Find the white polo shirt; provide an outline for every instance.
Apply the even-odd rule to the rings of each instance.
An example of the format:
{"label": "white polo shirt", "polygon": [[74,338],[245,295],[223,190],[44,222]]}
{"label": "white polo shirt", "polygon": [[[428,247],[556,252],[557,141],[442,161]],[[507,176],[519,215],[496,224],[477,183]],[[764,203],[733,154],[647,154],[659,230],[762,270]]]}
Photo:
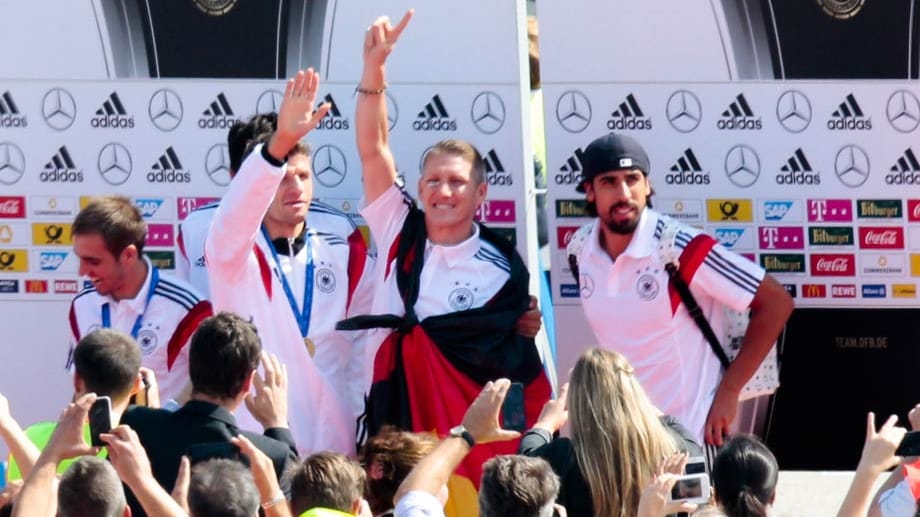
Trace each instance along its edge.
{"label": "white polo shirt", "polygon": [[132,299],[115,300],[108,296],[100,295],[93,286],[86,287],[74,297],[70,309],[69,318],[71,329],[70,354],[81,338],[93,330],[103,327],[103,305],[109,304],[110,327],[130,335],[139,316],[141,323],[136,339],[142,351],[142,365],[155,371],[161,399],[165,401],[178,395],[188,382],[188,364],[189,344],[192,335],[203,319],[212,315],[211,305],[190,285],[180,279],[158,271],[158,280],[148,305],[147,300],[155,267],[144,257],[148,267],[147,277],[138,294]]}
{"label": "white polo shirt", "polygon": [[[578,259],[582,307],[599,345],[622,353],[634,368],[641,384],[654,404],[666,414],[675,416],[700,440],[703,435],[703,427],[721,377],[721,364],[682,302],[674,313],[668,287],[669,278],[658,252],[658,240],[664,224],[661,220],[664,216],[648,208],[643,212],[628,248],[614,262],[600,244],[600,223],[597,219]],[[717,244],[710,251],[689,282],[691,291],[714,330],[722,327],[724,304],[740,312],[749,306],[765,274],[764,269]],[[671,219],[667,224],[679,226],[676,244],[679,253],[699,231]]]}
{"label": "white polo shirt", "polygon": [[210,287],[205,258],[205,242],[209,228],[218,204],[213,203],[197,208],[189,213],[179,226],[179,235],[177,240],[180,252],[176,258],[176,275],[190,283],[207,298],[210,298]]}
{"label": "white polo shirt", "polygon": [[[285,166],[275,167],[264,160],[260,145],[246,159],[222,199],[214,215],[205,247],[214,310],[227,310],[252,319],[258,330],[264,350],[274,353],[287,365],[290,427],[301,454],[330,450],[346,454],[354,453],[356,415],[363,411],[363,396],[370,383],[370,365],[364,364],[363,333],[335,331],[335,324],[351,314],[367,314],[370,302],[369,284],[362,280],[365,269],[372,268],[362,236],[345,214],[320,203],[312,203],[307,220],[306,238],[310,243],[292,257],[279,253],[275,262],[272,246],[261,232],[262,220],[285,173]],[[307,271],[307,260],[312,255],[314,268],[308,337],[315,343],[315,355],[311,358],[281,281],[282,275],[287,279],[299,312],[303,310]],[[240,427],[259,431],[259,425],[243,406],[236,413]]]}
{"label": "white polo shirt", "polygon": [[[481,239],[478,225],[473,224],[473,235],[457,245],[445,246],[426,241],[424,264],[421,271],[419,295],[415,308],[419,321],[428,317],[481,307],[494,297],[510,277],[510,262],[492,245]],[[375,277],[378,286],[374,295],[372,314],[405,314],[404,304],[399,294],[395,272],[397,240],[407,216],[413,199],[395,184],[360,212],[368,224],[379,251],[377,269]],[[389,334],[390,329],[383,329],[385,334]]]}

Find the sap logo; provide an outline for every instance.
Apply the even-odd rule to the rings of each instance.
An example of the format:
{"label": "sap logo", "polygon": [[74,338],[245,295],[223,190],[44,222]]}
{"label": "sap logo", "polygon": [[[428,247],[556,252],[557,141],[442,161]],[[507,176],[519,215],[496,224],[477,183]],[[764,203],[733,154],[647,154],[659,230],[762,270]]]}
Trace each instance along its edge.
{"label": "sap logo", "polygon": [[57,271],[65,261],[68,255],[68,252],[41,252],[39,256],[40,268],[43,271]]}
{"label": "sap logo", "polygon": [[744,235],[745,229],[741,228],[717,228],[714,233],[717,239],[727,248],[733,248],[738,244]]}
{"label": "sap logo", "polygon": [[793,206],[794,202],[792,201],[767,201],[763,203],[763,216],[765,221],[782,221],[789,213]]}
{"label": "sap logo", "polygon": [[151,218],[157,213],[164,203],[164,199],[160,198],[135,198],[134,203],[141,212],[142,216],[146,219]]}

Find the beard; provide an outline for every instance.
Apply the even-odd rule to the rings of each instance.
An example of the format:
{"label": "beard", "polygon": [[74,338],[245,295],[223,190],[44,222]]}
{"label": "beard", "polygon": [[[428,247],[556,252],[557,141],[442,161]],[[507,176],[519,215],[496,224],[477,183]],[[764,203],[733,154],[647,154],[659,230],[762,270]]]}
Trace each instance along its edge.
{"label": "beard", "polygon": [[638,208],[631,204],[623,202],[612,205],[606,217],[602,221],[608,230],[613,233],[621,235],[629,235],[634,232],[638,225],[639,219],[638,214],[635,218],[618,221],[614,214],[616,211],[624,207]]}

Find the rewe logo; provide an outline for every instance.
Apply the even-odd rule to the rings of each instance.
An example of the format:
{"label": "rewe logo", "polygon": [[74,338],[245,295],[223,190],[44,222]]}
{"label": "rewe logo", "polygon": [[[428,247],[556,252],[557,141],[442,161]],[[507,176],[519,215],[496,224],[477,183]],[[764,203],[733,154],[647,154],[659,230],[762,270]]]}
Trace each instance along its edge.
{"label": "rewe logo", "polygon": [[645,116],[634,95],[630,92],[624,101],[620,103],[617,109],[611,113],[611,119],[607,121],[607,127],[611,130],[652,130],[652,122],[650,118]]}
{"label": "rewe logo", "polygon": [[413,123],[413,129],[419,131],[457,131],[457,124],[456,120],[451,118],[439,95],[435,94],[429,103],[418,113],[417,118]]}
{"label": "rewe logo", "polygon": [[0,127],[7,128],[24,128],[28,126],[27,116],[22,115],[10,92],[6,91],[0,97]]}
{"label": "rewe logo", "polygon": [[331,94],[326,94],[322,103],[329,103],[331,106],[327,114],[320,122],[317,126],[317,129],[326,130],[348,130],[350,126],[349,121],[346,117],[343,116],[337,104]]}
{"label": "rewe logo", "polygon": [[198,121],[198,127],[205,129],[227,129],[237,122],[232,109],[224,93],[220,92],[215,99],[202,113],[202,117]]}
{"label": "rewe logo", "polygon": [[911,148],[907,148],[903,154],[890,168],[890,173],[886,175],[885,180],[886,184],[893,185],[916,185],[920,184],[920,163]]}
{"label": "rewe logo", "polygon": [[776,177],[777,184],[796,185],[816,185],[820,184],[820,177],[819,172],[814,171],[811,166],[802,149],[799,147],[780,169],[780,173]]}
{"label": "rewe logo", "polygon": [[96,111],[90,122],[91,127],[96,128],[132,128],[135,126],[134,117],[127,114],[126,110],[117,92],[113,91],[110,95]]}
{"label": "rewe logo", "polygon": [[665,180],[666,184],[689,185],[705,185],[710,183],[710,177],[708,171],[703,170],[695,154],[691,148],[687,148],[677,161],[670,168],[670,172],[666,175]]}
{"label": "rewe logo", "polygon": [[486,175],[487,181],[489,185],[505,185],[509,186],[513,184],[513,179],[510,173],[506,172],[498,155],[493,148],[483,157],[484,169]]}
{"label": "rewe logo", "polygon": [[832,112],[831,117],[827,122],[827,128],[831,130],[871,130],[872,126],[870,117],[866,117],[863,112],[854,95],[850,92],[836,110]]}
{"label": "rewe logo", "polygon": [[736,95],[735,100],[730,103],[727,109],[722,112],[721,117],[717,122],[717,128],[720,130],[760,130],[763,128],[761,117],[755,115],[745,97],[743,93]]}
{"label": "rewe logo", "polygon": [[579,185],[583,182],[583,177],[581,173],[582,169],[582,160],[584,152],[581,148],[577,148],[573,153],[560,168],[554,179],[557,185]]}
{"label": "rewe logo", "polygon": [[166,150],[151,167],[147,175],[147,181],[151,183],[190,183],[190,172],[184,169],[180,160],[172,146],[169,146]]}
{"label": "rewe logo", "polygon": [[61,146],[55,155],[53,155],[50,161],[46,163],[43,170],[40,174],[40,181],[47,182],[82,183],[84,180],[82,169],[77,169],[69,152],[65,146]]}

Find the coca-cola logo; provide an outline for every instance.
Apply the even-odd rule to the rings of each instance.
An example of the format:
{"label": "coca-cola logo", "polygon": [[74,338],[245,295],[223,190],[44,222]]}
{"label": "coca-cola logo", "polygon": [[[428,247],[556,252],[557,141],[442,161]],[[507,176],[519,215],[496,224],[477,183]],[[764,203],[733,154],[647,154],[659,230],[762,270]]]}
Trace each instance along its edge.
{"label": "coca-cola logo", "polygon": [[916,199],[907,200],[908,208],[908,221],[915,222],[920,221],[920,200]]}
{"label": "coca-cola logo", "polygon": [[904,239],[903,228],[895,227],[863,227],[859,229],[860,236],[861,248],[870,249],[903,249],[904,245]]}
{"label": "coca-cola logo", "polygon": [[23,197],[0,197],[0,218],[25,218],[25,202]]}
{"label": "coca-cola logo", "polygon": [[817,276],[855,276],[855,261],[853,255],[811,255],[811,267],[812,275]]}

